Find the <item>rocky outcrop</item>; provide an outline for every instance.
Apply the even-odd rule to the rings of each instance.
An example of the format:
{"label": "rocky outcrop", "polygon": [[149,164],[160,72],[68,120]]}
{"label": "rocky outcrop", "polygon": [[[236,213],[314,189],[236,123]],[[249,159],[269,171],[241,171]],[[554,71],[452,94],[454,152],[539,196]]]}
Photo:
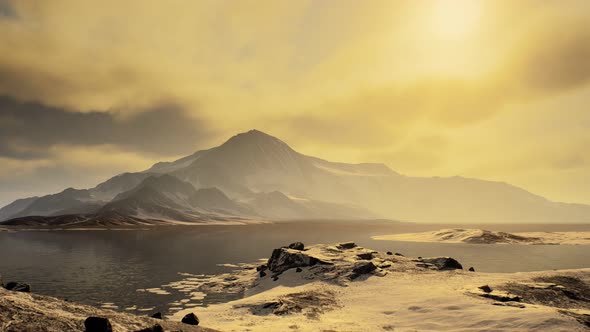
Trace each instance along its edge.
{"label": "rocky outcrop", "polygon": [[342,285],[355,280],[364,275],[384,275],[391,271],[424,270],[449,270],[462,269],[462,265],[454,259],[449,257],[442,257],[411,259],[397,253],[393,254],[383,253],[357,246],[354,242],[345,242],[332,245],[315,245],[306,248],[302,244],[295,247],[304,248],[304,250],[293,249],[294,245],[274,249],[271,256],[266,265],[257,266],[259,279],[267,278],[267,273],[263,272],[268,269],[272,273],[270,277],[273,281],[277,281],[279,275],[291,269],[301,274],[302,278],[310,280],[316,279],[335,282]]}
{"label": "rocky outcrop", "polygon": [[272,254],[267,263],[268,269],[276,274],[281,273],[292,268],[313,266],[317,264],[331,264],[306,252],[296,249],[292,249],[288,247],[281,247],[273,250]]}
{"label": "rocky outcrop", "polygon": [[450,257],[435,257],[433,258],[424,258],[420,259],[420,262],[422,262],[426,264],[430,264],[430,265],[435,267],[439,270],[448,270],[463,269],[463,266],[456,260]]}
{"label": "rocky outcrop", "polygon": [[350,279],[352,280],[356,279],[361,276],[372,272],[378,268],[371,262],[360,262],[356,264],[355,265],[352,270],[352,274],[350,275]]}
{"label": "rocky outcrop", "polygon": [[23,292],[27,292],[27,293],[31,291],[31,287],[29,284],[17,282],[8,282],[4,287],[5,289],[13,291]]}
{"label": "rocky outcrop", "polygon": [[294,242],[289,245],[288,248],[298,250],[304,250],[305,247],[303,243],[301,242]]}

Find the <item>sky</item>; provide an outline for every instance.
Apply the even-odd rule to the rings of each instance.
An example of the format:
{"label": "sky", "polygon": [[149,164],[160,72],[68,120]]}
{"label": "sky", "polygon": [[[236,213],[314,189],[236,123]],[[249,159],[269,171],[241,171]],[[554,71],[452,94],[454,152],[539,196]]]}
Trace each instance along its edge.
{"label": "sky", "polygon": [[255,128],[281,138],[297,151],[336,162],[380,162],[403,174],[415,176],[461,176],[508,182],[556,201],[590,203],[590,0],[430,0],[412,1],[300,0],[130,1],[0,0],[0,206],[22,197],[57,192],[67,187],[88,188],[120,172],[144,170],[157,161],[172,159],[220,144],[234,134]]}

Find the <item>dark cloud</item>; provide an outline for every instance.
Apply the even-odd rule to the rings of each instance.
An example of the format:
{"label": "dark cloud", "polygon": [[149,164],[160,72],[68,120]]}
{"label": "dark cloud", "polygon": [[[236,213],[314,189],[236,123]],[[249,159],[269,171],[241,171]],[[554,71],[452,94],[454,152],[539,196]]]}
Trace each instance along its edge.
{"label": "dark cloud", "polygon": [[527,44],[523,50],[516,50],[522,54],[517,55],[510,66],[517,69],[512,71],[512,78],[516,75],[520,76],[523,83],[530,88],[536,89],[542,92],[558,92],[583,85],[590,82],[590,30],[586,29],[590,22],[585,20],[584,24],[569,23],[566,27],[556,28],[532,39],[522,42]]}
{"label": "dark cloud", "polygon": [[212,133],[202,121],[191,117],[178,105],[165,103],[124,115],[117,112],[77,112],[33,102],[22,102],[6,96],[0,98],[0,156],[18,159],[30,159],[45,156],[48,147],[60,144],[86,146],[109,144],[135,151],[166,156],[190,152]]}
{"label": "dark cloud", "polygon": [[0,19],[4,18],[8,18],[13,19],[18,18],[18,15],[16,11],[13,7],[8,1],[4,0],[0,0]]}

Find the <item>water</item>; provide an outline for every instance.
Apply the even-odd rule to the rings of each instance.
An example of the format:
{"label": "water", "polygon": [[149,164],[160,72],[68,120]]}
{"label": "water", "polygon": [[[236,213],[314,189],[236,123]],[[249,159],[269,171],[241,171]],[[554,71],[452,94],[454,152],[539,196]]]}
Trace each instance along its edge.
{"label": "water", "polygon": [[[162,295],[137,290],[158,287],[184,278],[178,273],[203,274],[218,274],[229,270],[219,264],[249,262],[268,257],[274,248],[296,241],[301,241],[307,244],[335,242],[353,240],[360,245],[377,250],[400,252],[408,256],[450,256],[456,258],[466,267],[474,266],[478,272],[517,272],[590,267],[590,246],[481,245],[376,241],[371,239],[372,235],[433,230],[449,226],[429,225],[395,224],[379,222],[300,222],[292,223],[240,226],[212,226],[167,228],[155,230],[99,231],[27,231],[11,233],[0,232],[0,271],[5,281],[16,280],[31,284],[35,293],[93,305],[113,303],[121,310],[133,307],[129,312],[154,311],[170,312],[170,307],[200,306],[233,299],[237,295],[211,296],[179,305],[177,301],[188,298],[185,294],[169,289],[170,294]],[[508,231],[588,230],[590,225],[566,226],[505,225],[492,228]]]}

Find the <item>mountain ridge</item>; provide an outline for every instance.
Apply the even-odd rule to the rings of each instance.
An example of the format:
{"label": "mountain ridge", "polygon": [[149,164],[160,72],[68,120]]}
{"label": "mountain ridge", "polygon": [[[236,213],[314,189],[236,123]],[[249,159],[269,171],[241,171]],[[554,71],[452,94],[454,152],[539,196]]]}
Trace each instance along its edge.
{"label": "mountain ridge", "polygon": [[[257,130],[251,130],[233,136],[217,147],[198,151],[177,160],[157,163],[141,172],[119,174],[89,189],[66,189],[60,193],[34,198],[20,199],[0,209],[0,217],[8,219],[33,215],[52,217],[64,212],[89,215],[105,213],[105,209],[116,207],[117,215],[151,219],[185,219],[189,221],[224,217],[284,219],[335,218],[384,218],[422,222],[468,223],[479,222],[590,222],[590,205],[554,202],[507,183],[460,177],[414,177],[403,175],[380,163],[364,163],[352,164],[329,161],[297,152],[282,140]],[[125,207],[119,201],[149,184],[153,189],[129,199]],[[190,199],[199,192],[212,197],[200,198],[199,204]],[[150,195],[157,199],[146,206]]]}

